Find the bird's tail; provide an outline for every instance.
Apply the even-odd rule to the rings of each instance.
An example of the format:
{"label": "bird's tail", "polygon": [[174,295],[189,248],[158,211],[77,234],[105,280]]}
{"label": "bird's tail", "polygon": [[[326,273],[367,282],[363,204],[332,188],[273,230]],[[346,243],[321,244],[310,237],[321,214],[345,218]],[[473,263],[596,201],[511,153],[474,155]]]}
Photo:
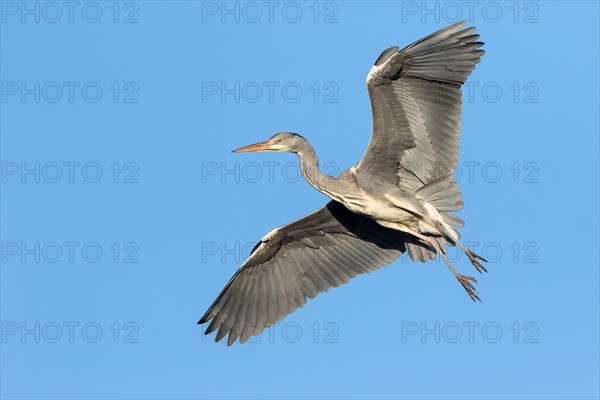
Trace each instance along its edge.
{"label": "bird's tail", "polygon": [[[438,244],[441,249],[445,249],[449,245],[454,245],[456,241],[460,238],[460,234],[456,229],[464,226],[464,222],[459,217],[455,216],[452,212],[461,210],[464,206],[458,183],[448,177],[443,176],[424,185],[415,192],[416,197],[431,205],[438,211],[445,223],[445,227],[441,225],[440,230],[441,237],[432,237]],[[435,258],[435,251],[432,249],[425,248],[417,244],[409,244],[407,246],[409,254],[414,261],[424,261]]]}
{"label": "bird's tail", "polygon": [[[445,223],[430,218],[426,218],[435,227],[441,236],[431,238],[436,242],[439,249],[444,252],[447,245],[458,245],[464,252],[479,272],[488,271],[478,260],[488,262],[484,258],[465,247],[460,241],[460,235],[456,228],[464,226],[464,222],[459,218],[452,214],[453,211],[457,211],[463,208],[462,196],[460,192],[458,183],[447,177],[441,177],[426,184],[415,192],[415,196],[432,206],[438,211]],[[432,254],[428,254],[428,249],[421,248],[417,250],[416,245],[407,246],[413,260],[418,259],[424,261],[429,258],[433,258]]]}
{"label": "bird's tail", "polygon": [[452,213],[462,209],[464,205],[458,183],[452,179],[444,176],[434,180],[426,184],[415,192],[416,197],[421,199],[430,204],[440,213],[446,223],[452,227],[454,233],[460,238],[460,235],[456,229],[464,226],[464,222]]}

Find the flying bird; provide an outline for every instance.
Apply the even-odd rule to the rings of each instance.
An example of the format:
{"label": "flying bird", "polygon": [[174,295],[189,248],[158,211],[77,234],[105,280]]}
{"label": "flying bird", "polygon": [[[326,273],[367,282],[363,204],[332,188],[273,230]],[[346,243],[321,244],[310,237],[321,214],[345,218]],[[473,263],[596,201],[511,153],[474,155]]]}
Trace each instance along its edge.
{"label": "flying bird", "polygon": [[313,148],[303,136],[289,132],[280,132],[263,142],[239,148],[233,152],[292,152],[298,156],[302,175],[308,183],[331,199],[324,207],[296,221],[275,229],[262,238],[198,323],[209,323],[205,335],[217,330],[215,342],[228,335],[227,344],[243,343],[304,305],[308,299],[347,282],[355,276],[381,268],[407,251],[413,261],[426,261],[440,256],[473,301],[480,301],[472,277],[460,274],[445,256],[447,246],[459,246],[479,272],[487,271],[480,261],[487,261],[462,245],[458,230],[465,223],[452,213],[463,208],[459,185],[453,179],[458,157],[461,117],[461,88],[484,53],[474,27],[464,28],[464,20],[432,34],[402,49],[391,47],[381,54],[368,74],[366,81],[372,109],[373,124],[371,140],[361,161],[335,178],[320,172],[318,158]]}

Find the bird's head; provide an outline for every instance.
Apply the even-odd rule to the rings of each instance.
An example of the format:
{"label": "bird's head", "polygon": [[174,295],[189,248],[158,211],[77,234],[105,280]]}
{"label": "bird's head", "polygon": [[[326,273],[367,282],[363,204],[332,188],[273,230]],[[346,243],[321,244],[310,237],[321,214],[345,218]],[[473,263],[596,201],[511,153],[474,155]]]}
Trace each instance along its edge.
{"label": "bird's head", "polygon": [[274,152],[296,152],[300,150],[307,141],[301,136],[297,134],[289,132],[281,132],[276,134],[269,139],[265,141],[233,150],[233,152],[267,152],[265,151]]}

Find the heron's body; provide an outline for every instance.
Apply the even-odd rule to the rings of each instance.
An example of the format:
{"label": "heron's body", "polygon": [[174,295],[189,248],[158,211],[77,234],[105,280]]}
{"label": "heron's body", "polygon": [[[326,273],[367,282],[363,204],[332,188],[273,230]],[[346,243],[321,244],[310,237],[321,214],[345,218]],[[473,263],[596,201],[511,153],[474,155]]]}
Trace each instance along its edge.
{"label": "heron's body", "polygon": [[[440,234],[439,230],[427,222],[426,218],[445,223],[436,208],[423,199],[419,199],[415,194],[405,190],[401,187],[383,181],[370,179],[357,173],[355,167],[343,171],[338,178],[319,173],[317,158],[312,158],[313,164],[308,169],[302,166],[307,161],[301,162],[301,171],[305,179],[314,187],[332,199],[339,202],[352,211],[370,218],[382,226],[403,231],[415,230],[428,233]],[[298,153],[301,160],[306,156]]]}
{"label": "heron's body", "polygon": [[475,279],[458,273],[445,256],[446,246],[459,246],[479,272],[486,270],[477,260],[484,260],[461,244],[458,229],[465,223],[453,213],[463,208],[459,185],[452,179],[458,158],[461,111],[461,87],[483,54],[473,28],[463,29],[464,22],[447,27],[400,50],[396,46],[385,50],[371,68],[366,81],[372,107],[373,131],[371,140],[361,161],[335,178],[320,172],[316,153],[306,139],[294,133],[282,132],[263,142],[241,148],[236,152],[259,151],[292,152],[298,155],[302,174],[307,182],[333,200],[324,207],[296,221],[271,231],[256,245],[247,261],[243,264],[198,323],[211,322],[205,333],[217,330],[216,341],[228,334],[228,345],[238,338],[243,342],[279,321],[319,293],[346,282],[357,275],[372,271],[390,263],[406,251],[414,261],[426,261],[440,255],[473,300],[480,300],[472,283]]}

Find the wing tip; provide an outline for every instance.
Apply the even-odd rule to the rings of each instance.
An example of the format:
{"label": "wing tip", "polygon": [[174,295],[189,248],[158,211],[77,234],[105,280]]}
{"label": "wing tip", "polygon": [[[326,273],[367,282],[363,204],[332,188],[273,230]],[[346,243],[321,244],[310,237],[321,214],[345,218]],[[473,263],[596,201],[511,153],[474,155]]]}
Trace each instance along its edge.
{"label": "wing tip", "polygon": [[212,306],[199,320],[197,323],[198,325],[206,323],[210,321],[214,316],[211,312],[212,310]]}
{"label": "wing tip", "polygon": [[449,33],[451,35],[461,32],[467,31],[470,29],[476,30],[474,26],[464,29],[463,29],[467,23],[467,20],[461,20],[457,22],[447,26],[430,35],[432,37],[437,36],[441,34]]}
{"label": "wing tip", "polygon": [[[229,347],[235,343],[237,339],[237,335],[234,335],[230,332],[227,339],[227,346]],[[242,342],[240,341],[240,343],[244,343]]]}
{"label": "wing tip", "polygon": [[[456,28],[460,29],[464,27],[467,23],[467,20],[465,19],[463,19],[449,26],[448,28]],[[469,29],[468,27],[467,29]]]}

